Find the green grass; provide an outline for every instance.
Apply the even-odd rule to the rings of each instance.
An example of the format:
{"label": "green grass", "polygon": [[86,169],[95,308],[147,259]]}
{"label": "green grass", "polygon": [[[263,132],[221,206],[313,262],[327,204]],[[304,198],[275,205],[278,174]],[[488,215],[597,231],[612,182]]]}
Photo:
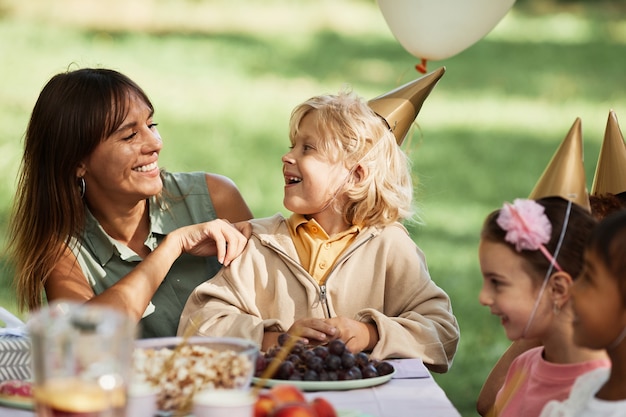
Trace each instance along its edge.
{"label": "green grass", "polygon": [[[156,106],[156,119],[165,142],[160,164],[173,171],[205,170],[227,175],[237,183],[257,218],[283,210],[280,156],[287,150],[287,123],[292,107],[314,94],[336,92],[348,83],[363,97],[371,98],[419,76],[412,67],[419,61],[407,53],[393,38],[373,0],[227,1],[191,1],[151,0],[96,2],[65,0],[59,2],[0,0],[0,171],[0,234],[5,236],[25,127],[40,89],[50,77],[70,65],[111,67],[125,72],[145,88]],[[433,279],[449,293],[461,328],[461,343],[451,371],[435,377],[463,416],[474,416],[474,402],[484,378],[508,343],[499,324],[477,300],[481,283],[476,254],[479,230],[484,217],[504,201],[527,196],[577,116],[582,118],[588,186],[591,181],[609,109],[615,109],[619,117],[626,117],[626,72],[626,26],[623,8],[598,5],[585,7],[571,2],[563,6],[533,10],[520,4],[486,38],[447,61],[429,63],[430,70],[444,64],[448,70],[424,105],[412,140],[403,147],[410,153],[419,187],[417,200],[424,224],[410,227],[414,239],[425,252]],[[0,275],[0,304],[15,312],[9,270]],[[86,9],[87,5],[102,8],[95,11]],[[1,254],[0,266],[7,261]]]}

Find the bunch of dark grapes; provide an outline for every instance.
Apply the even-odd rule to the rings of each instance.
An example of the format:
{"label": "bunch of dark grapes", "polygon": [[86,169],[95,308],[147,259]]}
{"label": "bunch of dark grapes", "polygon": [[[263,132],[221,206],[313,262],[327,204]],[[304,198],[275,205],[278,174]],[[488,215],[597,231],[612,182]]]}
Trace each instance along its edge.
{"label": "bunch of dark grapes", "polygon": [[[300,341],[296,341],[288,355],[279,365],[275,373],[270,378],[283,380],[302,381],[340,381],[364,379],[387,375],[393,372],[394,368],[389,362],[370,359],[368,353],[362,352],[354,354],[347,349],[343,341],[336,339],[327,344],[312,347],[306,345]],[[255,376],[259,377],[272,361],[278,360],[276,356],[290,336],[285,332],[278,337],[279,345],[258,356]]]}

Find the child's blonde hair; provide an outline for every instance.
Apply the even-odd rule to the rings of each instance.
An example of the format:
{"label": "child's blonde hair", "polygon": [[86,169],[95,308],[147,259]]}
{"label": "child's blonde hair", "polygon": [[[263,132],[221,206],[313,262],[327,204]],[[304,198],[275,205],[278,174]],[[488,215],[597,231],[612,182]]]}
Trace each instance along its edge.
{"label": "child's blonde hair", "polygon": [[335,208],[342,213],[346,223],[363,226],[383,226],[398,221],[412,218],[414,214],[413,205],[413,189],[410,160],[397,144],[394,136],[384,120],[373,111],[361,98],[349,91],[343,91],[336,95],[322,95],[313,97],[299,105],[293,110],[290,121],[290,140],[293,144],[303,118],[313,110],[317,114],[317,130],[321,136],[319,151],[332,162],[343,161],[346,167],[352,172],[360,165],[363,169],[363,177],[356,182],[351,176],[342,190],[342,195],[347,200],[344,206]]}

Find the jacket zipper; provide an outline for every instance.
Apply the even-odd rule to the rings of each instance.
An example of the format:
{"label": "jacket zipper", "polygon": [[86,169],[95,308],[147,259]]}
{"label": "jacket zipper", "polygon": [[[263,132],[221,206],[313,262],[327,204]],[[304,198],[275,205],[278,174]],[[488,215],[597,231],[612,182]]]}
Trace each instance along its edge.
{"label": "jacket zipper", "polygon": [[320,301],[325,308],[326,308],[327,316],[330,319],[331,315],[328,303],[327,304],[326,284],[322,284],[321,286],[320,284]]}
{"label": "jacket zipper", "polygon": [[324,283],[320,285],[320,301],[325,308],[327,313],[327,317],[332,318],[327,298],[326,285],[327,280],[329,279],[333,272],[342,261],[351,255],[354,251],[374,237],[371,233],[367,238],[362,241],[356,246],[352,248],[347,252],[339,259],[338,259],[333,268],[329,273]]}
{"label": "jacket zipper", "polygon": [[[327,279],[342,261],[353,253],[354,251],[374,237],[374,235],[370,233],[369,236],[359,243],[357,246],[353,247],[347,252],[339,259],[338,259],[333,268],[328,274]],[[267,241],[263,239],[261,239],[266,245],[270,247],[277,252],[280,253],[287,259],[295,265],[296,265],[301,269],[308,273],[300,264],[289,256],[282,248],[275,245],[271,241]],[[332,317],[330,311],[327,299],[326,283],[319,285],[320,291],[319,299],[326,311],[328,319]]]}

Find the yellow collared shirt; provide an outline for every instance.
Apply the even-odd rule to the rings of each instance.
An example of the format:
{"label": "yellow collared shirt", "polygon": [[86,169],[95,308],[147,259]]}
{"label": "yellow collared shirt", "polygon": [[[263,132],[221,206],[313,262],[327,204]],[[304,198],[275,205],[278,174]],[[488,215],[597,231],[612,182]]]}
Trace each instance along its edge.
{"label": "yellow collared shirt", "polygon": [[361,229],[357,226],[352,226],[348,229],[333,236],[329,237],[325,230],[313,219],[309,220],[300,214],[292,214],[287,221],[291,237],[294,242],[301,264],[320,285],[326,281],[328,273],[332,268],[337,259],[354,240]]}

